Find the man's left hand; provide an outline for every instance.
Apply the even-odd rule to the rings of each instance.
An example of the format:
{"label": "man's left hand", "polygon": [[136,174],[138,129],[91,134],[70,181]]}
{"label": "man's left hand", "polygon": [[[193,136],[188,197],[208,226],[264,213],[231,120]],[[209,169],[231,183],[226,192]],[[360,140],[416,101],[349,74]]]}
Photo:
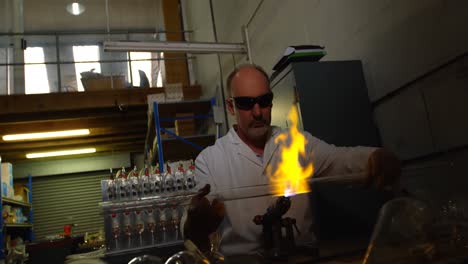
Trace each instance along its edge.
{"label": "man's left hand", "polygon": [[389,186],[398,187],[401,174],[401,163],[397,156],[393,153],[384,149],[380,148],[373,151],[369,157],[366,169],[366,173],[367,177],[366,181],[368,185],[373,185],[377,187],[377,189],[382,190],[384,187]]}

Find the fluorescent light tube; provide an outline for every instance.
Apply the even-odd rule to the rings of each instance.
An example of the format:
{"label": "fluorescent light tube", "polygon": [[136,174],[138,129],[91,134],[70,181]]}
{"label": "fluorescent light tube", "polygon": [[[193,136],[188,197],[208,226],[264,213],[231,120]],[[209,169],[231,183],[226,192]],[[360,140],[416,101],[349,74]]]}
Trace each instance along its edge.
{"label": "fluorescent light tube", "polygon": [[59,151],[46,152],[38,153],[32,153],[26,154],[26,158],[30,159],[48,157],[60,156],[69,155],[85,154],[90,153],[95,153],[97,149],[93,148],[86,148],[84,149],[65,150]]}
{"label": "fluorescent light tube", "polygon": [[72,130],[58,131],[49,132],[33,133],[19,134],[7,135],[3,136],[3,141],[27,140],[45,139],[54,138],[69,137],[74,136],[89,135],[90,133],[89,129],[80,129],[76,130]]}
{"label": "fluorescent light tube", "polygon": [[246,53],[246,49],[244,43],[215,43],[193,42],[161,42],[163,41],[155,42],[115,41],[105,41],[103,46],[105,51],[130,51],[141,52],[164,51],[184,52],[195,53]]}

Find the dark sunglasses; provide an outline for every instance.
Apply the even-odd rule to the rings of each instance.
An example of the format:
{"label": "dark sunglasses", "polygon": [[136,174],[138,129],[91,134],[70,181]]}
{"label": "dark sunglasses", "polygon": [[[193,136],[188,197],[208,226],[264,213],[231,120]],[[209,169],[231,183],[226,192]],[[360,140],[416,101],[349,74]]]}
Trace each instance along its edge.
{"label": "dark sunglasses", "polygon": [[250,97],[244,96],[236,97],[232,97],[236,107],[237,108],[241,110],[250,110],[258,103],[261,108],[264,108],[272,106],[273,94],[272,92],[256,97]]}

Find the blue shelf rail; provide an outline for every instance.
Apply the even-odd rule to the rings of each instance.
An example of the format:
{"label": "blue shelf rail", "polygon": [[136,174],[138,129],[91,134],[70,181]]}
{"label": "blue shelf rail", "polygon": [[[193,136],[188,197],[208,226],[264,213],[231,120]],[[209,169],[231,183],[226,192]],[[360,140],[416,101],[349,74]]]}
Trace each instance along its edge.
{"label": "blue shelf rail", "polygon": [[[199,119],[209,119],[214,117],[214,114],[200,115],[195,115],[175,117],[160,117],[159,110],[160,105],[168,104],[187,103],[191,102],[187,102],[181,101],[183,102],[179,102],[163,103],[153,102],[153,114],[155,125],[157,144],[158,155],[158,159],[160,166],[160,172],[164,174],[164,155],[162,142],[165,140],[161,138],[161,132],[164,132],[172,136],[176,139],[181,141],[191,146],[200,151],[203,150],[204,147],[201,146],[192,142],[186,138],[179,136],[175,133],[165,128],[161,127],[161,122],[174,121],[178,120]],[[209,100],[212,109],[216,102],[215,97]]]}
{"label": "blue shelf rail", "polygon": [[[34,222],[33,212],[32,201],[32,176],[30,175],[28,175],[28,182],[27,187],[29,190],[29,194],[28,192],[29,198],[29,202],[31,205],[30,209],[29,210],[29,221],[32,225]],[[30,228],[28,231],[28,235],[27,239],[31,242],[35,240],[35,238],[33,228]]]}

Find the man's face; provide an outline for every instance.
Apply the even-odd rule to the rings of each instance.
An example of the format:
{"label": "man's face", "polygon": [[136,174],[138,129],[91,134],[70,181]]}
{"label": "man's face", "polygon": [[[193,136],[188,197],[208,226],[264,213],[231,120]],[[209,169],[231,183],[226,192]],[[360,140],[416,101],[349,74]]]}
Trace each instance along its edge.
{"label": "man's face", "polygon": [[265,99],[265,97],[260,97],[271,93],[268,82],[262,74],[256,69],[252,67],[248,67],[240,70],[234,77],[231,82],[231,87],[232,97],[227,100],[228,109],[231,114],[236,116],[238,128],[248,139],[254,142],[256,141],[263,140],[266,134],[268,133],[271,121],[271,104],[262,107],[260,103],[256,103],[249,109],[242,109],[236,106],[235,97],[244,97],[259,98],[259,100]]}

